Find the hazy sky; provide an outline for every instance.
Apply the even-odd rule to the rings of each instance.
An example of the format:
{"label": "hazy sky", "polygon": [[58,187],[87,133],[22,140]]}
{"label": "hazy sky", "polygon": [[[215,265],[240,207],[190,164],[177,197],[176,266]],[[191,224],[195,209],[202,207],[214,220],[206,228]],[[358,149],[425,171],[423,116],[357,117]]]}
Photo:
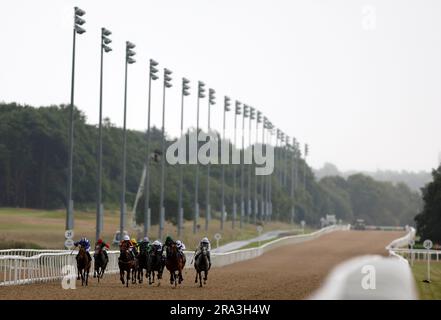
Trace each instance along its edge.
{"label": "hazy sky", "polygon": [[[217,91],[217,105],[213,107],[213,125],[220,129],[224,93],[258,108],[278,127],[301,142],[309,142],[311,151],[309,159],[312,166],[319,167],[325,162],[335,163],[342,170],[354,169],[365,170],[385,169],[428,170],[435,166],[441,146],[441,0],[425,0],[340,1],[332,0],[163,0],[119,1],[1,0],[0,5],[0,100],[8,102],[16,101],[37,106],[70,102],[70,91],[73,6],[77,5],[86,11],[86,33],[77,37],[77,61],[75,103],[85,112],[90,123],[98,122],[100,28],[104,26],[112,31],[113,51],[105,56],[104,113],[118,125],[122,125],[123,113],[124,47],[126,39],[136,44],[137,63],[129,67],[128,127],[141,130],[146,129],[148,59],[153,58],[173,71],[174,87],[167,91],[167,132],[178,135],[179,123],[181,76],[191,79],[192,94],[186,101],[185,126],[194,126],[196,117],[196,81],[201,80]],[[153,90],[153,124],[161,124],[161,81],[156,81]],[[201,122],[206,125],[206,99],[201,106]]]}

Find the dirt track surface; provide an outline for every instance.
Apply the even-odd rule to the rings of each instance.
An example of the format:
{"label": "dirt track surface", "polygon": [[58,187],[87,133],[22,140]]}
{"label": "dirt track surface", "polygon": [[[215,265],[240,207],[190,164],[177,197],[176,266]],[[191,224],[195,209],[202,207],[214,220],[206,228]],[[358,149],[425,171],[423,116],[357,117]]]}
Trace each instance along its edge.
{"label": "dirt track surface", "polygon": [[301,299],[308,298],[315,290],[319,288],[329,271],[339,263],[352,257],[365,254],[386,254],[385,246],[393,240],[402,236],[404,232],[366,231],[340,231],[325,235],[315,240],[299,244],[283,246],[254,259],[219,268],[212,269],[209,274],[207,286],[203,288],[198,288],[194,282],[195,271],[189,269],[185,271],[183,284],[174,290],[168,282],[169,274],[165,269],[163,279],[159,288],[155,284],[149,287],[147,283],[131,285],[127,289],[119,280],[119,275],[106,275],[100,284],[92,277],[87,288],[81,287],[81,283],[77,281],[77,290],[63,290],[60,282],[6,287],[0,287],[0,299],[132,299],[175,299],[179,300],[194,299],[200,300],[215,299]]}

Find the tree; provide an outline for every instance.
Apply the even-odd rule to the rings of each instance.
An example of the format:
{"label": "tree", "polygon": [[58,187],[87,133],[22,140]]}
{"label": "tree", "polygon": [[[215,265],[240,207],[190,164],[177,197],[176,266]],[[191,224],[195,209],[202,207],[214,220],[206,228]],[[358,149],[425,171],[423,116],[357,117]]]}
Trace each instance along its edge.
{"label": "tree", "polygon": [[432,175],[433,181],[429,183],[422,189],[424,205],[422,212],[415,217],[417,228],[417,232],[423,240],[425,239],[429,239],[436,243],[441,243],[441,165],[437,170],[433,170]]}

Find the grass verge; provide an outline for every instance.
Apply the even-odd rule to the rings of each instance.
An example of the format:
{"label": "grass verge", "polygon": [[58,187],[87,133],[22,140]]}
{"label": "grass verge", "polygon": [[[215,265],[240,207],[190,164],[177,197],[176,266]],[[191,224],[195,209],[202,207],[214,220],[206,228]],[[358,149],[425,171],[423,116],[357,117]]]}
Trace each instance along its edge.
{"label": "grass verge", "polygon": [[431,271],[430,275],[431,279],[431,283],[422,282],[427,278],[427,262],[419,261],[415,261],[412,268],[413,274],[415,279],[419,294],[419,298],[423,300],[441,300],[441,262],[437,262],[431,261],[430,266]]}

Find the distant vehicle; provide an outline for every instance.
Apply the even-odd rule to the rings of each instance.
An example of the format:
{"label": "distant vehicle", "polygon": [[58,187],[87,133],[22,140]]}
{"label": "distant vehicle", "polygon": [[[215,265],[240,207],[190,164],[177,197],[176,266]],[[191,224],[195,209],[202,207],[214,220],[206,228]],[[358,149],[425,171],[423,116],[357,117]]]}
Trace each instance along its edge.
{"label": "distant vehicle", "polygon": [[322,229],[324,227],[325,227],[338,224],[337,223],[337,220],[335,215],[328,215],[328,213],[324,219],[323,216],[320,220]]}
{"label": "distant vehicle", "polygon": [[[120,234],[120,231],[119,230],[115,232],[114,237],[112,242],[114,245],[118,245],[120,242],[122,238]],[[129,232],[125,231],[123,232],[123,236],[128,235],[128,233]]]}
{"label": "distant vehicle", "polygon": [[366,227],[364,219],[357,219],[352,227],[352,229],[357,230],[366,230]]}

